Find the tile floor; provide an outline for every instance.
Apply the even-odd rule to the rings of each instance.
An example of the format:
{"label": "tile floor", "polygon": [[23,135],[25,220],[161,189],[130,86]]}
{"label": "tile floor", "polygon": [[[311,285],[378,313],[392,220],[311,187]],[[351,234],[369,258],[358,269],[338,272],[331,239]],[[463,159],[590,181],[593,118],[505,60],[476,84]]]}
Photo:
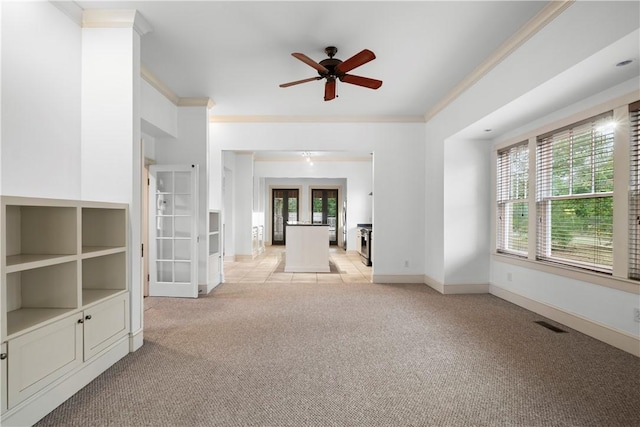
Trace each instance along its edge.
{"label": "tile floor", "polygon": [[366,266],[362,263],[358,254],[352,251],[347,252],[337,247],[330,247],[330,259],[333,263],[330,273],[285,273],[281,264],[285,250],[285,246],[268,246],[263,254],[250,261],[224,261],[224,283],[267,283],[271,282],[338,283],[371,283],[371,267]]}

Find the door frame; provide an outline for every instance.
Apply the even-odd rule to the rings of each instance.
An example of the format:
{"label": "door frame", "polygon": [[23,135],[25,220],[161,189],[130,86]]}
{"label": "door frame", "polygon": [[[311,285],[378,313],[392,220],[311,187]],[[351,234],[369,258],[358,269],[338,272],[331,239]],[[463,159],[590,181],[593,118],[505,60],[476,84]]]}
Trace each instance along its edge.
{"label": "door frame", "polygon": [[[266,225],[269,227],[267,237],[268,235],[270,245],[273,245],[273,190],[298,190],[298,217],[301,221],[301,206],[303,186],[301,185],[269,185],[269,190],[268,197],[269,203],[268,216],[268,221],[266,221]],[[285,234],[285,243],[286,241],[286,232]]]}
{"label": "door frame", "polygon": [[[325,192],[323,195],[323,204],[326,199],[326,192],[331,191],[336,191],[336,211],[335,240],[329,242],[330,246],[332,244],[339,245],[340,241],[339,230],[341,230],[341,215],[342,211],[341,206],[341,189],[337,186],[309,186],[310,210],[310,222],[313,223],[313,201],[314,197],[313,195],[314,191],[320,191]],[[328,209],[323,209],[323,221],[326,215],[328,217],[326,210]],[[323,207],[326,208],[327,206]]]}
{"label": "door frame", "polygon": [[344,224],[342,216],[343,212],[343,203],[344,199],[343,194],[343,185],[339,184],[329,185],[316,185],[310,184],[309,187],[308,204],[309,214],[311,220],[313,213],[313,190],[338,190],[338,207],[337,215],[338,215],[336,228],[337,228],[336,234],[337,244],[340,247],[344,247],[345,243],[341,231]]}
{"label": "door frame", "polygon": [[149,166],[156,164],[155,160],[145,157],[143,160],[142,177],[142,187],[141,191],[142,197],[142,211],[141,215],[142,219],[142,240],[143,248],[142,253],[143,293],[142,291],[143,297],[149,297],[149,282],[150,278],[149,265],[149,252],[150,248],[149,243],[149,197],[150,175]]}

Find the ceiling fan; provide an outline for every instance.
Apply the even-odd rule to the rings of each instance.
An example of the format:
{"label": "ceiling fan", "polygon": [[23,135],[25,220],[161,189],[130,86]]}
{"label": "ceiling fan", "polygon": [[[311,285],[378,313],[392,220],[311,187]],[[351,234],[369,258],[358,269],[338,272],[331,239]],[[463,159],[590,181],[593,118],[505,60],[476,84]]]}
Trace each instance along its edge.
{"label": "ceiling fan", "polygon": [[305,63],[318,71],[319,77],[314,77],[282,84],[278,85],[283,88],[316,80],[326,79],[325,88],[324,101],[330,101],[336,97],[336,78],[342,82],[377,90],[384,83],[379,80],[359,76],[347,73],[353,69],[362,65],[376,58],[372,51],[365,49],[348,59],[343,61],[334,57],[338,50],[335,46],[330,46],[324,49],[329,58],[323,60],[318,63],[302,53],[291,53],[294,57]]}

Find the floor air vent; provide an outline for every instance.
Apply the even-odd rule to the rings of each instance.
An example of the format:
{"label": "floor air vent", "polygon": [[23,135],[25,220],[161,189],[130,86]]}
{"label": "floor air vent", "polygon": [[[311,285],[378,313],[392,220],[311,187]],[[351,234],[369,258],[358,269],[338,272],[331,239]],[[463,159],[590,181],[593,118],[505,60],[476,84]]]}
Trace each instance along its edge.
{"label": "floor air vent", "polygon": [[554,332],[559,333],[565,333],[568,332],[555,326],[545,321],[536,321],[534,322]]}

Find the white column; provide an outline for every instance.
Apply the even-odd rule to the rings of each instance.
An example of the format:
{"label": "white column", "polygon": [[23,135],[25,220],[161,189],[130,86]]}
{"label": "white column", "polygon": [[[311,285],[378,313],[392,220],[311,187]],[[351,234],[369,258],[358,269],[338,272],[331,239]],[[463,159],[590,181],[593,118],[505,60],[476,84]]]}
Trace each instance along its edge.
{"label": "white column", "polygon": [[236,256],[248,257],[252,257],[252,233],[253,219],[252,215],[253,211],[253,154],[243,154],[236,154],[235,165],[235,204],[234,208],[235,230],[235,244]]}
{"label": "white column", "polygon": [[131,351],[142,345],[143,312],[142,303],[141,232],[141,177],[142,167],[140,117],[141,92],[140,73],[140,37],[151,29],[135,10],[84,10],[83,15],[82,43],[81,172],[81,199],[129,203],[130,266],[129,270],[131,311]]}

